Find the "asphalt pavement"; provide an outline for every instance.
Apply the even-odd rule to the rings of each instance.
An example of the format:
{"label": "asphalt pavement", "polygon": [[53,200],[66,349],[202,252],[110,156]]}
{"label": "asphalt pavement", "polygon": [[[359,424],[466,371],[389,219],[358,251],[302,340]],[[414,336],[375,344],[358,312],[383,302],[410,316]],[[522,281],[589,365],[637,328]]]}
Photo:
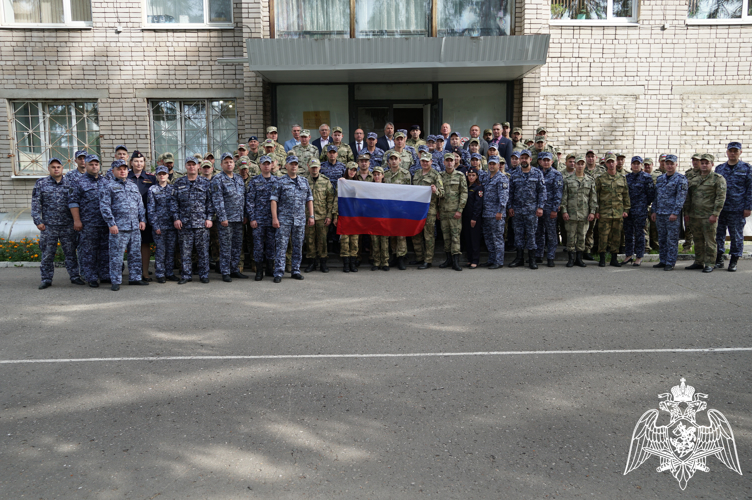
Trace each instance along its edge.
{"label": "asphalt pavement", "polygon": [[[270,499],[727,498],[752,498],[752,330],[750,326],[752,261],[744,260],[736,273],[683,271],[663,272],[645,264],[641,267],[568,269],[559,263],[555,268],[450,271],[441,269],[311,273],[303,280],[223,282],[213,273],[211,283],[124,285],[120,292],[70,285],[62,268],[50,289],[38,291],[39,269],[0,269],[0,498],[167,499]],[[660,459],[651,456],[637,469],[624,476],[633,428],[645,411],[659,408],[659,394],[669,393],[682,379],[707,396],[707,408],[722,411],[733,430],[742,476],[713,456],[707,457],[708,472],[696,471],[683,492],[670,472],[656,472]],[[699,411],[697,424],[709,425],[705,411]],[[669,413],[662,411],[659,424],[667,425]]]}

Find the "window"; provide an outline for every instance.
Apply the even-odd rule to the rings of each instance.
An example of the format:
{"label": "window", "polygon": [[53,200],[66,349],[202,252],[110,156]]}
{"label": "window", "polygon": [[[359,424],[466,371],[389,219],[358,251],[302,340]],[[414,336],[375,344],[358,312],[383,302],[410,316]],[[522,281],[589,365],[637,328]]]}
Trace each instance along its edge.
{"label": "window", "polygon": [[218,26],[232,26],[233,19],[232,14],[232,0],[146,0],[146,25],[156,25],[160,27],[193,27],[197,25]]}
{"label": "window", "polygon": [[437,36],[441,37],[450,36],[498,36],[511,34],[512,0],[438,0],[437,13]]}
{"label": "window", "polygon": [[74,27],[82,27],[91,26],[91,0],[2,0],[4,14],[3,19],[5,25],[31,25],[35,26],[44,25],[68,25]]}
{"label": "window", "polygon": [[76,150],[82,149],[99,155],[100,143],[97,102],[28,102],[14,101],[11,103],[14,123],[13,138],[16,155],[14,174],[21,176],[47,176],[47,161],[53,157],[59,158],[67,169],[73,168],[74,162],[73,156]]}
{"label": "window", "polygon": [[630,23],[636,23],[637,18],[636,14],[637,0],[551,0],[551,19],[556,20],[580,22],[586,24],[589,22]]}
{"label": "window", "polygon": [[181,171],[186,158],[197,153],[203,155],[210,151],[217,159],[224,152],[233,152],[238,144],[238,130],[235,100],[187,100],[185,101],[151,101],[152,144],[153,158],[163,153],[169,152],[173,154],[176,160],[176,168]]}
{"label": "window", "polygon": [[356,0],[356,23],[355,30],[357,38],[384,37],[428,37],[430,32],[431,0],[402,0],[396,6],[392,0]]}
{"label": "window", "polygon": [[350,0],[278,0],[275,10],[276,14],[276,38],[347,38],[350,34]]}
{"label": "window", "polygon": [[688,5],[688,18],[695,20],[735,20],[752,22],[752,0],[689,0]]}

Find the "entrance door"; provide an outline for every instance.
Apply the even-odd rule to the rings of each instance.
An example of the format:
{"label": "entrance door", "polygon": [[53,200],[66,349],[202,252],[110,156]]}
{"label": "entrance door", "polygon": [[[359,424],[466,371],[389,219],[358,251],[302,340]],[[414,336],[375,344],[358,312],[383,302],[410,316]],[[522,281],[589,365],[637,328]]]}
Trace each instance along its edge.
{"label": "entrance door", "polygon": [[423,139],[427,135],[431,124],[432,104],[418,103],[402,103],[394,104],[390,103],[370,105],[357,105],[357,128],[362,128],[366,136],[370,131],[382,136],[387,122],[392,122],[395,126],[395,130],[402,129],[409,130],[414,125],[420,125]]}

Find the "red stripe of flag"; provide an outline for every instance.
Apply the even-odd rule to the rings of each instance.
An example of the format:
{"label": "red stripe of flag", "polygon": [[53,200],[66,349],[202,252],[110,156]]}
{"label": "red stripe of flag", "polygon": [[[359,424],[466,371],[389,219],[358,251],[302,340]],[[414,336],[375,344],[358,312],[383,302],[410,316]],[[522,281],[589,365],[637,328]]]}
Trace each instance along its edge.
{"label": "red stripe of flag", "polygon": [[338,217],[337,234],[344,235],[355,235],[364,234],[386,236],[403,236],[407,237],[416,235],[423,230],[426,220],[419,220],[400,219],[386,218],[362,217]]}

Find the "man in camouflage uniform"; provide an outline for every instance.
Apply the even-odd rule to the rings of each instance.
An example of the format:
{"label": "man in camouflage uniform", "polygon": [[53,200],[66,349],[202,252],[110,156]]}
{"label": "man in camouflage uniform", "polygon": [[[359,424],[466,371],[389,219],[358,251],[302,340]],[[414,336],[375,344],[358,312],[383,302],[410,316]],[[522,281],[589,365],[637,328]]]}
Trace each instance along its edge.
{"label": "man in camouflage uniform", "polygon": [[270,195],[270,203],[273,227],[276,228],[274,283],[280,283],[285,271],[285,253],[289,243],[292,242],[291,268],[292,278],[298,280],[304,279],[300,272],[300,266],[302,259],[302,249],[306,224],[312,227],[315,223],[315,219],[313,207],[313,194],[306,179],[297,175],[298,157],[291,155],[286,158],[286,166],[287,176],[281,177],[277,180],[275,191]]}
{"label": "man in camouflage uniform", "polygon": [[[646,243],[646,247],[656,251],[659,250],[657,227],[655,223],[651,221],[650,217],[648,217],[644,231]],[[651,176],[651,177],[655,186],[658,178],[661,174],[659,171],[653,169],[653,160],[650,158],[645,158],[643,164],[643,171]]]}
{"label": "man in camouflage uniform", "polygon": [[[696,153],[691,156],[692,168],[688,169],[684,174],[689,184],[694,177],[700,175],[700,170],[701,154]],[[684,233],[683,252],[685,253],[689,253],[693,244],[693,234],[690,225],[686,221],[686,214],[683,214]]]}
{"label": "man in camouflage uniform", "polygon": [[552,168],[553,156],[549,151],[540,151],[538,155],[539,165],[543,175],[546,192],[546,200],[543,209],[543,215],[539,218],[536,234],[536,263],[542,263],[544,252],[547,260],[547,267],[554,267],[555,254],[558,241],[556,226],[559,208],[561,203],[563,184],[563,176],[556,168]]}
{"label": "man in camouflage uniform", "polygon": [[412,147],[416,149],[422,145],[427,145],[427,141],[420,138],[421,133],[421,129],[419,125],[414,125],[409,129],[410,138],[406,141],[406,145]]}
{"label": "man in camouflage uniform", "polygon": [[522,128],[518,127],[515,127],[512,133],[513,151],[521,151],[525,149],[524,140],[522,136]]}
{"label": "man in camouflage uniform", "polygon": [[[292,149],[293,155],[297,158],[298,162],[296,162],[303,171],[307,172],[308,164],[312,158],[319,158],[319,152],[317,147],[310,143],[310,131],[307,129],[303,129],[300,134],[300,139],[301,143]],[[289,156],[286,161],[289,165]]]}
{"label": "man in camouflage uniform", "polygon": [[261,163],[261,173],[250,180],[247,185],[246,198],[246,215],[253,230],[253,257],[256,264],[256,272],[255,281],[261,281],[264,276],[264,261],[266,265],[266,276],[273,276],[273,263],[275,256],[275,246],[276,230],[272,225],[272,221],[270,205],[270,197],[276,190],[276,185],[278,177],[271,174],[272,162],[271,157],[263,156],[259,159]]}
{"label": "man in camouflage uniform", "polygon": [[220,273],[224,282],[231,282],[232,278],[247,279],[248,277],[240,272],[239,268],[242,246],[245,203],[245,184],[241,176],[233,173],[233,159],[231,153],[222,153],[221,162],[222,171],[211,180],[211,194],[213,207],[219,223],[218,231],[219,235],[220,257],[219,261]]}
{"label": "man in camouflage uniform", "polygon": [[626,154],[620,152],[615,153],[616,159],[616,171],[621,175],[625,176],[629,173],[625,168]]}
{"label": "man in camouflage uniform", "polygon": [[246,156],[239,157],[237,164],[237,171],[239,174],[241,170],[246,169],[249,177],[252,178],[260,173],[259,167]]}
{"label": "man in camouflage uniform", "polygon": [[455,169],[460,167],[460,164],[466,166],[470,166],[470,151],[463,149],[460,143],[460,135],[456,132],[451,132],[449,138],[449,145],[445,147],[445,152],[451,152],[460,155],[460,162],[455,165]]}
{"label": "man in camouflage uniform", "polygon": [[178,284],[184,284],[192,280],[192,252],[195,248],[198,260],[198,271],[201,283],[209,283],[209,230],[213,224],[212,220],[214,216],[211,195],[211,184],[204,176],[199,176],[195,158],[187,158],[185,163],[186,175],[175,182],[171,207],[175,227],[179,232],[179,238],[181,249],[182,275]]}
{"label": "man in camouflage uniform", "polygon": [[[396,153],[399,159],[400,159],[399,168],[403,169],[409,172],[413,166],[417,164],[418,160],[417,155],[412,152],[412,151],[405,149],[406,135],[400,131],[398,131],[393,135],[394,143],[394,148],[389,150],[384,153],[384,157],[388,159],[391,153]],[[385,183],[390,182],[386,179],[390,176],[387,171],[385,171]]]}
{"label": "man in camouflage uniform", "polygon": [[553,148],[547,145],[547,140],[545,136],[540,135],[535,138],[535,143],[534,147],[531,151],[532,154],[531,163],[533,167],[541,168],[538,164],[538,157],[541,152],[547,152],[551,153],[552,157],[552,167],[558,171],[559,167],[558,159],[554,157],[554,153]]}
{"label": "man in camouflage uniform", "polygon": [[540,169],[532,168],[530,162],[531,154],[529,150],[522,150],[520,156],[520,169],[513,174],[510,183],[510,201],[509,216],[513,218],[515,240],[517,247],[517,257],[508,267],[515,267],[524,265],[524,250],[528,249],[529,269],[538,269],[535,259],[536,242],[535,240],[538,218],[543,215],[543,209],[547,198],[543,174]]}
{"label": "man in camouflage uniform", "polygon": [[283,159],[286,157],[286,152],[283,145],[278,142],[278,131],[277,127],[271,126],[266,128],[266,140],[270,139],[274,142],[275,146],[274,153],[279,157]]}
{"label": "man in camouflage uniform", "polygon": [[[588,223],[588,228],[585,241],[585,250],[583,254],[583,260],[593,260],[592,249],[598,247],[597,219],[594,219]],[[596,162],[597,156],[594,150],[588,149],[585,156],[586,163],[585,174],[591,176],[594,180],[602,173],[601,170]]]}
{"label": "man in camouflage uniform", "polygon": [[599,222],[598,227],[599,245],[598,249],[600,256],[599,267],[606,267],[606,252],[611,251],[610,266],[621,267],[621,263],[618,260],[618,255],[624,218],[628,217],[630,206],[629,190],[625,177],[616,172],[616,156],[612,153],[608,153],[605,157],[607,171],[596,178],[595,186],[598,199],[598,210],[595,217]]}
{"label": "man in camouflage uniform", "polygon": [[[335,145],[337,148],[337,152],[336,161],[341,163],[344,165],[351,161],[355,161],[355,154],[350,146],[342,142],[343,136],[342,127],[334,127],[332,130],[332,139],[329,145]],[[322,149],[322,151],[319,157],[321,165],[329,159],[328,154],[328,145]]]}
{"label": "man in camouflage uniform", "polygon": [[253,161],[258,161],[259,156],[264,155],[263,150],[260,146],[260,140],[255,136],[250,136],[248,140],[248,147],[243,146],[241,150],[240,146],[236,156],[247,156]]}
{"label": "man in camouflage uniform", "polygon": [[270,156],[273,160],[273,164],[276,164],[277,166],[281,166],[285,164],[285,159],[288,153],[280,153],[277,149],[277,143],[270,139],[266,139],[261,146],[263,150],[262,155]]}
{"label": "man in camouflage uniform", "polygon": [[178,282],[178,278],[174,275],[174,259],[177,237],[177,232],[173,224],[171,208],[171,201],[174,187],[167,181],[168,171],[166,166],[162,165],[157,167],[156,172],[157,183],[150,187],[147,196],[147,217],[153,232],[155,247],[155,275],[158,283],[166,283],[167,280]]}
{"label": "man in camouflage uniform", "polygon": [[378,147],[376,145],[378,138],[377,134],[373,132],[367,133],[366,141],[366,145],[363,151],[359,153],[368,153],[369,157],[369,163],[371,171],[375,166],[381,166],[384,158],[384,151]]}
{"label": "man in camouflage uniform", "polygon": [[142,280],[141,245],[141,236],[140,231],[145,229],[145,211],[142,198],[138,188],[135,184],[127,180],[128,168],[125,162],[118,160],[113,172],[115,179],[100,188],[100,208],[104,221],[109,227],[109,273],[113,291],[119,291],[122,280],[124,254],[127,249],[128,257],[129,285],[149,285],[148,281]]}
{"label": "man in camouflage uniform", "polygon": [[[313,214],[315,223],[313,226],[307,226],[305,230],[305,237],[307,250],[306,255],[309,260],[309,264],[303,271],[307,273],[316,269],[318,260],[321,272],[329,273],[327,262],[328,253],[327,246],[327,234],[333,220],[333,216],[337,214],[337,209],[334,205],[336,197],[336,193],[329,178],[320,173],[321,166],[317,159],[313,159],[309,164],[308,173],[305,177],[313,195],[313,213],[307,213],[308,217]],[[334,148],[329,151],[337,152],[337,147],[330,143],[326,148]]]}
{"label": "man in camouflage uniform", "polygon": [[724,177],[712,171],[714,158],[712,154],[703,154],[700,158],[700,173],[692,176],[688,183],[687,195],[684,206],[685,222],[691,229],[695,237],[695,259],[693,264],[685,268],[690,270],[701,269],[705,273],[713,272],[717,249],[717,245],[715,240],[719,216],[725,203],[727,186]]}
{"label": "man in camouflage uniform", "polygon": [[681,174],[676,172],[677,158],[675,154],[665,155],[665,163],[666,173],[659,177],[656,184],[656,196],[651,217],[652,221],[657,223],[660,246],[660,262],[652,267],[656,268],[663,268],[665,272],[673,270],[677,259],[680,222],[679,218],[686,198],[688,185],[685,177]]}
{"label": "man in camouflage uniform", "polygon": [[[631,172],[625,176],[629,190],[630,204],[629,216],[624,221],[625,254],[626,258],[623,264],[632,263],[636,266],[640,266],[645,250],[645,243],[643,229],[645,225],[645,221],[648,217],[648,208],[655,198],[655,185],[651,176],[642,170],[643,159],[639,156],[634,156],[631,161]],[[632,259],[636,253],[636,260]]]}
{"label": "man in camouflage uniform", "polygon": [[435,242],[435,229],[437,210],[437,202],[444,194],[443,184],[439,174],[431,165],[432,161],[431,153],[425,152],[421,154],[420,163],[421,169],[416,172],[412,180],[412,185],[431,186],[432,192],[428,214],[425,225],[422,231],[416,235],[412,237],[412,241],[416,256],[416,260],[409,263],[412,265],[419,264],[418,269],[427,269],[431,267],[434,254]]}
{"label": "man in camouflage uniform", "polygon": [[[385,154],[389,168],[384,174],[384,178],[383,182],[389,184],[394,184],[411,185],[411,177],[409,171],[401,167],[402,159],[400,152],[391,150]],[[407,252],[406,238],[404,236],[390,237],[391,250],[396,256],[396,263],[399,270],[406,270],[405,256]],[[394,137],[396,148],[398,140],[404,142],[404,134],[401,139],[397,139],[398,131]]]}
{"label": "man in camouflage uniform", "polygon": [[735,141],[728,144],[727,149],[727,161],[716,168],[716,173],[726,178],[727,192],[723,209],[718,220],[718,226],[716,235],[717,253],[716,268],[723,268],[723,255],[725,248],[725,236],[728,228],[730,239],[730,259],[728,271],[732,272],[736,271],[737,262],[743,251],[743,229],[746,223],[746,218],[752,214],[752,165],[741,160],[742,144]]}
{"label": "man in camouflage uniform", "polygon": [[[54,261],[59,241],[64,253],[66,269],[72,284],[81,285],[85,284],[79,276],[79,267],[76,255],[76,247],[78,243],[78,236],[73,226],[73,219],[68,205],[70,186],[63,176],[63,169],[62,162],[57,158],[51,158],[48,163],[49,176],[36,181],[32,192],[31,213],[34,223],[40,231],[39,245],[41,253],[41,283],[38,289],[44,289],[51,286],[54,272]],[[74,183],[76,178],[71,178]]]}
{"label": "man in camouflage uniform", "polygon": [[585,240],[589,221],[594,220],[597,209],[597,198],[595,188],[595,181],[592,176],[585,174],[585,157],[580,156],[576,158],[575,173],[564,177],[561,206],[561,213],[566,225],[568,260],[566,267],[572,267],[576,265],[580,267],[587,267],[582,259],[585,248]]}
{"label": "man in camouflage uniform", "polygon": [[334,144],[328,144],[326,148],[327,161],[323,163],[319,163],[320,174],[327,178],[336,192],[337,188],[337,183],[340,178],[344,176],[346,169],[346,165],[338,160],[339,147]]}
{"label": "man in camouflage uniform", "polygon": [[[495,155],[490,155],[488,159],[489,172],[483,183],[482,210],[482,227],[488,253],[488,262],[480,265],[489,269],[497,269],[504,266],[504,232],[506,209],[509,198],[509,177],[499,170],[501,158]],[[470,224],[479,222],[474,220]]]}
{"label": "man in camouflage uniform", "polygon": [[76,167],[64,175],[64,179],[67,185],[70,186],[74,184],[77,179],[85,175],[86,171],[85,164],[85,159],[87,155],[87,152],[83,150],[79,150],[74,153],[74,160]]}

